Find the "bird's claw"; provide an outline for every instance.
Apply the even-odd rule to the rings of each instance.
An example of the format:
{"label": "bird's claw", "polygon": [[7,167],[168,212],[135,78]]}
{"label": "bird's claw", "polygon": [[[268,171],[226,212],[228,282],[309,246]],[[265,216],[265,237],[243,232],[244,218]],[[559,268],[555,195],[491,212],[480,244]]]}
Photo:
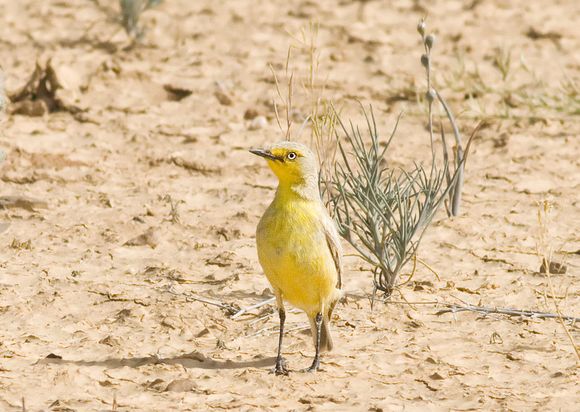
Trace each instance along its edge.
{"label": "bird's claw", "polygon": [[319,366],[320,366],[318,362],[314,362],[309,368],[303,370],[303,372],[308,373],[313,373],[319,371]]}
{"label": "bird's claw", "polygon": [[289,370],[287,368],[287,364],[285,359],[283,358],[278,358],[276,362],[275,368],[271,372],[278,376],[283,375],[287,376],[289,374]]}

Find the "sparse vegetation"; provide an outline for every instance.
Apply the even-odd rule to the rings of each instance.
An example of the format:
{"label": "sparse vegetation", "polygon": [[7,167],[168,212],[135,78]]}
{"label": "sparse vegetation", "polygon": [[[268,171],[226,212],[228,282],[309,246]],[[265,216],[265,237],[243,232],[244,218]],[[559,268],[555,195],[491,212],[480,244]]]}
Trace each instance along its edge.
{"label": "sparse vegetation", "polygon": [[538,203],[538,210],[537,214],[538,224],[538,229],[536,241],[536,249],[540,262],[540,272],[545,274],[547,282],[547,290],[544,291],[544,298],[548,303],[550,300],[557,315],[557,318],[566,334],[575,353],[578,365],[580,363],[580,349],[576,343],[574,337],[570,331],[566,323],[567,319],[561,312],[552,278],[552,274],[565,274],[567,270],[566,266],[555,260],[555,254],[554,245],[555,241],[552,229],[552,218],[554,206],[554,202],[549,199],[545,199]]}
{"label": "sparse vegetation", "polygon": [[[435,37],[425,32],[425,21],[421,20],[418,27],[426,53],[421,56],[421,63],[426,69],[427,86],[426,99],[428,106],[428,124],[431,152],[430,164],[424,165],[417,162],[411,170],[397,170],[389,166],[386,154],[397,133],[398,118],[391,134],[387,139],[380,139],[372,109],[369,115],[364,112],[367,123],[364,135],[359,127],[339,121],[343,134],[337,138],[341,161],[336,163],[335,169],[329,178],[331,191],[330,198],[331,208],[342,235],[365,261],[371,265],[374,276],[374,288],[390,296],[397,286],[397,278],[403,267],[415,256],[423,234],[431,222],[441,204],[449,197],[448,213],[453,216],[458,215],[466,154],[454,117],[444,99],[433,87],[431,71],[432,59],[431,52],[435,45]],[[453,128],[456,144],[454,152],[454,163],[450,164],[444,132],[441,126],[441,141],[443,153],[442,166],[438,166],[437,151],[433,128],[434,105],[439,102]]]}
{"label": "sparse vegetation", "polygon": [[465,54],[457,52],[456,61],[449,70],[442,72],[440,79],[442,84],[445,89],[467,100],[468,108],[462,115],[463,118],[510,120],[514,121],[527,120],[533,123],[540,121],[544,123],[549,120],[563,120],[565,116],[575,116],[580,115],[580,90],[577,80],[567,75],[558,88],[546,83],[545,79],[539,76],[531,65],[527,63],[525,58],[522,54],[518,59],[514,59],[514,49],[506,47],[497,47],[490,56],[493,67],[497,70],[499,77],[488,74],[484,75],[478,64],[467,60]]}
{"label": "sparse vegetation", "polygon": [[[520,5],[498,0],[459,2],[400,2],[358,1],[364,12],[357,16],[357,5],[347,1],[229,2],[166,1],[152,9],[145,0],[132,18],[118,0],[50,1],[0,2],[4,25],[0,58],[6,77],[7,113],[0,121],[0,149],[10,154],[0,168],[0,410],[110,410],[250,409],[427,410],[435,404],[442,409],[524,410],[567,410],[577,397],[580,292],[575,278],[580,267],[577,202],[580,116],[578,49],[573,3],[526,2],[526,19],[516,18]],[[340,170],[357,177],[343,176],[344,192],[357,190],[350,216],[373,250],[349,231],[361,253],[344,240],[343,299],[332,318],[336,347],[317,377],[297,371],[311,353],[309,324],[288,304],[287,319],[289,377],[275,381],[269,372],[279,327],[271,291],[261,271],[253,247],[256,222],[273,195],[275,178],[246,151],[287,137],[315,148],[320,160],[320,190],[330,211],[342,197],[331,177]],[[486,120],[465,161],[458,158],[453,127],[440,97],[453,115],[465,153],[473,124]],[[373,183],[362,170],[382,176],[377,197],[356,187]],[[462,194],[458,218],[446,219],[444,204],[453,212],[453,193]],[[454,184],[457,165],[466,164],[464,189]],[[430,15],[420,42],[414,27],[418,18]],[[372,268],[384,290],[394,285],[391,297],[373,286]],[[277,128],[271,96],[275,96],[282,133]],[[378,226],[376,244],[367,220],[372,218]],[[268,69],[270,63],[278,76],[278,92]],[[426,224],[436,202],[441,202],[430,225]],[[378,271],[397,273],[393,282]],[[9,100],[24,89],[20,102]]]}
{"label": "sparse vegetation", "polygon": [[141,39],[144,33],[144,28],[139,25],[139,21],[142,13],[147,10],[161,3],[162,0],[120,0],[121,16],[121,22],[128,35],[137,40]]}

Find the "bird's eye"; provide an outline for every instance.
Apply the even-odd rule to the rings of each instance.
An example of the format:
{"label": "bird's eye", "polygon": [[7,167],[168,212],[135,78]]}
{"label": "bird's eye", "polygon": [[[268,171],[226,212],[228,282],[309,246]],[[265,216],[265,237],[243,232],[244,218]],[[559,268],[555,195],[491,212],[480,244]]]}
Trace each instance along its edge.
{"label": "bird's eye", "polygon": [[289,153],[288,153],[287,157],[289,160],[293,160],[296,159],[297,155],[295,154],[297,153],[291,152]]}

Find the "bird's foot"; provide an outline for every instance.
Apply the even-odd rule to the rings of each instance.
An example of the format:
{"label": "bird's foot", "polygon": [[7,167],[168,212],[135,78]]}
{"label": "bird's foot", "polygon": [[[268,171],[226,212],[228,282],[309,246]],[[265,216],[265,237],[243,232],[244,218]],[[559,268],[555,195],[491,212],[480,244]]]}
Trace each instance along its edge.
{"label": "bird's foot", "polygon": [[280,358],[277,358],[275,367],[271,372],[278,376],[281,375],[286,375],[286,377],[289,373],[289,369],[288,371],[287,366],[286,360],[282,357],[278,357]]}
{"label": "bird's foot", "polygon": [[319,360],[315,360],[309,368],[303,370],[303,372],[311,373],[316,372],[319,370],[320,364]]}

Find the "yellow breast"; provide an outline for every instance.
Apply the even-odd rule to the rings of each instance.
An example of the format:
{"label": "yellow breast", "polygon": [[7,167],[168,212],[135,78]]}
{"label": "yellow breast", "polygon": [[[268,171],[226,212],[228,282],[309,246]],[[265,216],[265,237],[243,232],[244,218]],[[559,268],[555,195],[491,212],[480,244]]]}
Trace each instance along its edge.
{"label": "yellow breast", "polygon": [[322,220],[326,211],[321,202],[305,200],[300,198],[290,199],[277,196],[260,221],[257,231],[257,246],[259,259],[265,273],[273,287],[279,290],[287,301],[310,314],[316,314],[334,295],[338,274],[326,240]]}

